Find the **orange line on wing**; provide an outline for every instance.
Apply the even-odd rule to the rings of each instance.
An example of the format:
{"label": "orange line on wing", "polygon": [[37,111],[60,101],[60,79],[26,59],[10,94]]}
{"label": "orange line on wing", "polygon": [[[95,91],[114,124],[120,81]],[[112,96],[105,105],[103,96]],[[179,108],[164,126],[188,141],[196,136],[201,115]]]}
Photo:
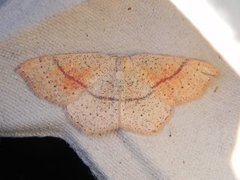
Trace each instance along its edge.
{"label": "orange line on wing", "polygon": [[66,73],[62,67],[61,67],[56,59],[54,59],[54,61],[56,64],[58,68],[63,74],[65,77],[77,83],[84,88],[87,88],[87,85],[86,85],[80,81],[76,79],[72,76]]}
{"label": "orange line on wing", "polygon": [[161,79],[155,83],[156,84],[152,86],[152,88],[156,88],[157,87],[162,83],[166,82],[166,81],[171,79],[179,73],[180,73],[180,72],[185,65],[186,65],[187,61],[184,61],[180,66],[171,76]]}

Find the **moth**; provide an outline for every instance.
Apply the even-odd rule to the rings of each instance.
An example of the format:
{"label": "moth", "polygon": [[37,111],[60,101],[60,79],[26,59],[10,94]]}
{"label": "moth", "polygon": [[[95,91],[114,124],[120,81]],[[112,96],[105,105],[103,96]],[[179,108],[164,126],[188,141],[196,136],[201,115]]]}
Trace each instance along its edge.
{"label": "moth", "polygon": [[23,77],[31,88],[36,96],[63,107],[67,112],[70,122],[76,127],[86,134],[101,134],[122,128],[136,133],[145,134],[151,134],[160,131],[169,120],[175,106],[194,100],[202,96],[206,91],[213,77],[218,75],[218,70],[209,63],[195,59],[190,58],[158,55],[147,54],[143,54],[131,56],[114,56],[96,53],[81,53],[77,54],[63,54],[39,57],[28,60],[22,64],[17,69],[17,73]]}

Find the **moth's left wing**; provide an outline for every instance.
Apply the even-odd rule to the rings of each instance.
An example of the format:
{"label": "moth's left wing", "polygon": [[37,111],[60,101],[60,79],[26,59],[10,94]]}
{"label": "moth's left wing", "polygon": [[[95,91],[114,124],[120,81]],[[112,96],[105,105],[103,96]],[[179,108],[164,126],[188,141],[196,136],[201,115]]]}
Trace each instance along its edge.
{"label": "moth's left wing", "polygon": [[44,99],[50,102],[58,104],[58,105],[65,106],[75,101],[80,97],[81,93],[90,87],[103,75],[108,72],[109,64],[111,60],[111,57],[106,55],[90,53],[85,54],[68,54],[48,56],[40,57],[31,59],[21,64],[17,71],[28,83],[32,89],[35,94],[39,97]]}

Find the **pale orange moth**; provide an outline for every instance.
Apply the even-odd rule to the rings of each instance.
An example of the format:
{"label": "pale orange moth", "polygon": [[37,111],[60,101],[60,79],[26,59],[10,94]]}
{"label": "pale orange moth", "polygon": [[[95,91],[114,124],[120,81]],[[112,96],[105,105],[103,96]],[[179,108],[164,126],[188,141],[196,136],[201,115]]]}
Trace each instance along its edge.
{"label": "pale orange moth", "polygon": [[122,128],[134,132],[142,134],[150,134],[160,131],[168,121],[171,114],[175,106],[194,100],[200,97],[205,93],[212,78],[218,74],[218,70],[214,67],[206,62],[190,58],[145,54],[130,56],[113,56],[95,53],[85,53],[81,54],[65,54],[39,57],[31,59],[21,64],[17,71],[28,83],[33,91],[38,97],[63,107],[69,115],[69,121],[82,131],[88,134],[101,134]]}

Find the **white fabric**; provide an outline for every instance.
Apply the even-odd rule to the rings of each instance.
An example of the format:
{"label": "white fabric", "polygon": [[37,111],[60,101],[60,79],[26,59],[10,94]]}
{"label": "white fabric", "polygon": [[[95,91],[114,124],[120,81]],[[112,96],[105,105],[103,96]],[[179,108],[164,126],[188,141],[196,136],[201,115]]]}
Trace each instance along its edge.
{"label": "white fabric", "polygon": [[[54,136],[64,138],[91,169],[94,174],[100,179],[221,179],[235,179],[230,164],[231,153],[234,147],[239,121],[240,85],[239,76],[229,67],[180,12],[168,0],[156,0],[144,1],[131,0],[127,1],[109,0],[93,0],[82,2],[75,0],[44,1],[24,0],[20,1],[0,1],[0,8],[0,93],[0,136]],[[212,64],[220,70],[221,74],[211,85],[207,94],[199,100],[177,107],[171,121],[160,134],[150,136],[143,136],[120,130],[107,136],[97,137],[85,136],[70,124],[66,118],[63,109],[38,98],[31,92],[22,78],[15,73],[16,67],[27,59],[38,56],[73,52],[98,52],[119,55],[131,55],[139,53],[149,53],[185,56],[203,59]]]}

